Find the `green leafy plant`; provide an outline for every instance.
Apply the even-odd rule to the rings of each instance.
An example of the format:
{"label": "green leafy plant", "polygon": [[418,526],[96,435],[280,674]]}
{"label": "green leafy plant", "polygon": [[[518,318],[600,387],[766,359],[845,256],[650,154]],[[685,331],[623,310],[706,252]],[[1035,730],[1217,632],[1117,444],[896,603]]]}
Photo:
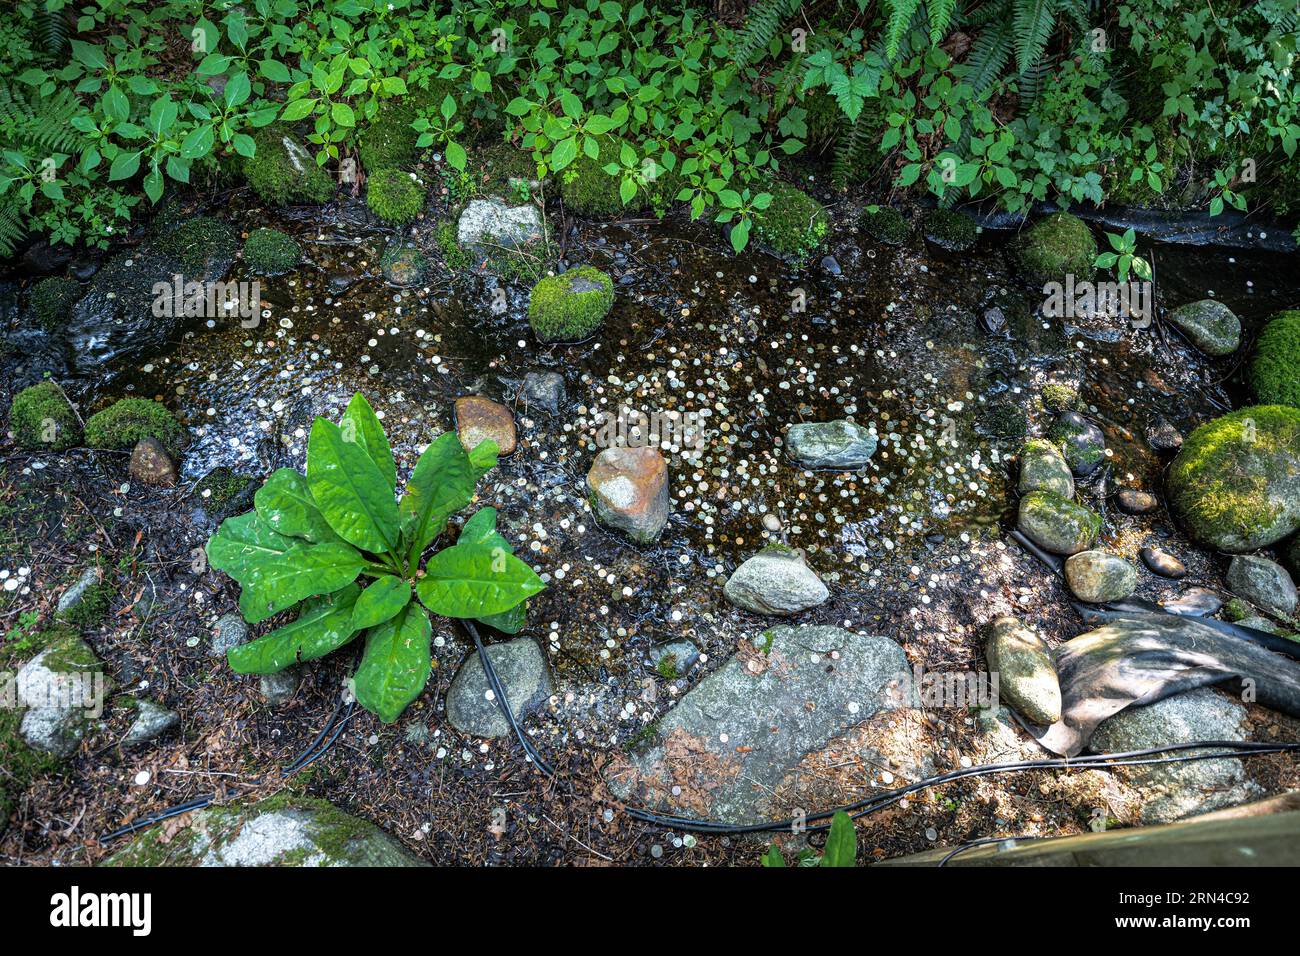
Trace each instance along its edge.
{"label": "green leafy plant", "polygon": [[1123,234],[1105,233],[1106,237],[1113,251],[1104,252],[1097,255],[1094,264],[1097,268],[1107,269],[1114,268],[1121,282],[1127,281],[1130,271],[1143,280],[1149,280],[1153,277],[1150,264],[1143,258],[1136,254],[1136,237],[1134,229],[1128,228]]}
{"label": "green leafy plant", "polygon": [[[852,818],[842,809],[833,815],[823,853],[819,855],[806,847],[796,858],[796,865],[802,867],[820,866],[825,867],[855,867],[857,851],[856,831]],[[779,848],[775,843],[769,845],[768,852],[760,859],[763,867],[786,867],[787,863]]]}
{"label": "green leafy plant", "polygon": [[446,530],[449,518],[471,504],[478,479],[496,465],[496,443],[486,440],[467,454],[455,432],[441,435],[420,455],[399,502],[396,497],[396,465],[382,426],[364,396],[353,396],[339,424],[316,417],[310,432],[305,476],[287,467],[275,471],[255,496],[255,511],[225,520],[206,546],[209,564],[233,577],[241,586],[240,610],[252,624],[297,607],[297,619],[227,653],[234,671],[264,675],[329,653],[363,635],[366,643],[354,680],[356,701],[386,722],[393,722],[424,688],[430,673],[431,613],[453,618],[474,619],[512,634],[523,628],[526,601],[545,587],[534,571],[517,557],[497,529],[495,508],[480,508],[464,524],[455,542],[424,560],[425,554]]}

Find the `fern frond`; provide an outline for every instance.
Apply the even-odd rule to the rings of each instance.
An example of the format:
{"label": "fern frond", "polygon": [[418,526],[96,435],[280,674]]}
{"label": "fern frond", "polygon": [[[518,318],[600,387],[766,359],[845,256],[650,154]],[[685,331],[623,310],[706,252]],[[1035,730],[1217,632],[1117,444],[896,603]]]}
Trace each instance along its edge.
{"label": "fern frond", "polygon": [[869,160],[874,158],[880,134],[880,111],[870,103],[864,107],[850,128],[841,135],[832,162],[832,182],[836,189],[844,190],[850,183],[866,179],[865,167],[870,165]]}
{"label": "fern frond", "polygon": [[23,223],[23,215],[15,199],[9,196],[0,196],[0,258],[7,258],[13,255],[18,245],[27,233]]}
{"label": "fern frond", "polygon": [[954,14],[956,10],[956,0],[927,0],[927,13],[929,18],[931,43],[937,45],[942,41],[953,21]]}
{"label": "fern frond", "polygon": [[759,0],[749,12],[744,25],[737,35],[734,49],[736,64],[742,68],[762,58],[771,42],[787,18],[794,14],[800,7],[802,0]]}
{"label": "fern frond", "polygon": [[983,93],[996,81],[1011,58],[1014,46],[1014,37],[1010,24],[1005,20],[992,22],[978,34],[964,63],[966,79],[976,94]]}
{"label": "fern frond", "polygon": [[36,10],[33,20],[35,36],[41,47],[50,55],[61,59],[69,48],[69,24],[63,11],[51,11],[43,5]]}
{"label": "fern frond", "polygon": [[1020,75],[1018,82],[1019,100],[1019,107],[1022,114],[1027,113],[1032,107],[1034,102],[1045,84],[1046,80],[1052,69],[1052,64],[1046,60],[1040,60],[1031,64],[1030,68]]}
{"label": "fern frond", "polygon": [[1018,69],[1022,74],[1041,58],[1050,38],[1057,13],[1059,0],[1015,0],[1013,21],[1015,33],[1017,62]]}
{"label": "fern frond", "polygon": [[892,61],[897,57],[900,41],[908,30],[920,5],[920,0],[885,0],[884,5],[888,11],[887,25],[885,31],[885,49],[887,58]]}

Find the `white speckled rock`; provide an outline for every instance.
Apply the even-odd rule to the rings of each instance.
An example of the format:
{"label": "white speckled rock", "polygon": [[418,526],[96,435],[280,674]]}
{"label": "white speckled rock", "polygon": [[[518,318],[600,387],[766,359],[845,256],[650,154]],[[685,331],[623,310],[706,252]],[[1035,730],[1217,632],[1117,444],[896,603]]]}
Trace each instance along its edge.
{"label": "white speckled rock", "polygon": [[500,199],[475,199],[468,204],[459,219],[457,229],[457,241],[462,246],[501,246],[512,247],[543,238],[543,227],[540,210],[534,205],[509,206]]}
{"label": "white speckled rock", "polygon": [[772,547],[752,556],[735,570],[724,586],[724,595],[732,604],[757,614],[786,616],[796,614],[826,602],[830,592],[815,572],[807,566],[800,554],[789,549]]}

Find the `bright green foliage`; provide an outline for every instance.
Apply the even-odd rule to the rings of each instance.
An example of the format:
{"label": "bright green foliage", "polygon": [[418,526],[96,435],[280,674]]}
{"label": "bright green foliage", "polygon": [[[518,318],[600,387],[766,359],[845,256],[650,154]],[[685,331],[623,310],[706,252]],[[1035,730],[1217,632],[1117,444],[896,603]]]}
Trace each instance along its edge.
{"label": "bright green foliage", "polygon": [[386,722],[393,722],[423,690],[430,674],[430,612],[456,618],[471,618],[495,626],[505,615],[519,630],[526,601],[545,586],[495,529],[496,511],[482,508],[465,523],[455,543],[433,554],[421,569],[423,555],[445,531],[449,518],[470,504],[478,479],[496,464],[497,448],[489,440],[467,454],[455,433],[440,435],[421,455],[399,502],[396,496],[396,466],[382,426],[365,398],[356,394],[338,425],[318,417],[311,428],[305,477],[290,469],[278,469],[257,493],[254,512],[226,520],[207,544],[208,561],[241,584],[240,610],[251,623],[297,607],[297,619],[227,653],[231,666],[240,673],[271,674],[301,661],[318,658],[364,635],[364,652],[353,682],[358,702]]}
{"label": "bright green foliage", "polygon": [[80,601],[57,615],[59,620],[83,630],[95,627],[102,623],[110,609],[111,603],[116,593],[116,589],[109,582],[101,581],[90,585],[84,592]]}
{"label": "bright green foliage", "polygon": [[372,171],[367,183],[366,203],[378,218],[390,224],[403,224],[414,220],[424,209],[427,191],[422,182],[411,173],[397,168],[385,168]]}
{"label": "bright green foliage", "polygon": [[263,201],[275,205],[283,205],[291,202],[322,203],[333,197],[336,191],[336,185],[330,174],[317,164],[309,151],[290,128],[277,124],[255,130],[251,136],[257,152],[243,159],[242,171],[251,188]]}
{"label": "bright green foliage", "polygon": [[185,429],[167,409],[159,403],[150,399],[129,398],[120,400],[87,419],[85,430],[86,443],[92,448],[111,449],[129,449],[146,436],[159,440],[173,457],[177,457],[188,439]]}
{"label": "bright green foliage", "polygon": [[278,230],[267,228],[259,228],[250,233],[245,242],[243,252],[244,260],[253,271],[266,275],[278,275],[290,270],[301,261],[302,252],[297,242],[290,236]]}
{"label": "bright green foliage", "polygon": [[77,445],[82,440],[82,428],[75,411],[61,388],[55,383],[47,381],[25,388],[14,397],[10,412],[10,427],[19,446],[30,449],[44,449],[60,451]]}
{"label": "bright green foliage", "polygon": [[779,254],[791,257],[796,263],[805,262],[819,246],[829,231],[829,218],[825,210],[817,200],[796,187],[781,183],[774,183],[768,189],[772,199],[768,205],[754,213],[754,234]]}
{"label": "bright green foliage", "polygon": [[978,227],[970,218],[955,211],[943,209],[936,209],[927,213],[924,219],[923,226],[926,238],[939,247],[952,251],[965,251],[973,247],[978,238]]}
{"label": "bright green foliage", "polygon": [[1044,407],[1051,411],[1058,413],[1071,410],[1077,410],[1080,406],[1080,399],[1077,390],[1067,385],[1059,383],[1049,383],[1042,386],[1041,395]]}
{"label": "bright green foliage", "polygon": [[[796,858],[796,865],[800,867],[855,867],[857,851],[856,831],[852,818],[841,809],[833,815],[823,853],[819,856],[809,848],[805,848]],[[787,863],[779,848],[774,843],[769,845],[768,852],[760,859],[763,867],[786,867]]]}
{"label": "bright green foliage", "polygon": [[414,102],[390,100],[380,106],[374,119],[364,129],[358,139],[358,154],[365,170],[369,172],[385,168],[399,168],[413,163],[419,152],[416,142],[419,135],[411,124],[416,120],[417,112]]}
{"label": "bright green foliage", "polygon": [[62,326],[69,316],[74,305],[81,297],[84,291],[79,282],[63,277],[48,277],[37,282],[29,291],[29,304],[37,321],[46,329],[54,330]]}
{"label": "bright green foliage", "polygon": [[579,341],[593,334],[612,307],[614,298],[613,283],[608,275],[591,266],[580,266],[557,276],[543,277],[531,290],[529,304],[529,322],[540,341]]}
{"label": "bright green foliage", "polygon": [[1293,310],[1280,312],[1270,320],[1259,336],[1248,374],[1249,382],[1259,403],[1271,405],[1285,405],[1300,408],[1300,311]]}
{"label": "bright green foliage", "polygon": [[887,207],[867,207],[860,220],[862,228],[870,235],[878,241],[893,245],[900,245],[905,242],[910,231],[910,225],[906,217],[897,208]]}
{"label": "bright green foliage", "polygon": [[1020,274],[1032,285],[1038,287],[1050,281],[1063,281],[1067,274],[1073,274],[1078,282],[1092,277],[1097,256],[1096,241],[1085,223],[1079,218],[1068,213],[1060,212],[1048,216],[1027,229],[1016,239],[1010,252]]}

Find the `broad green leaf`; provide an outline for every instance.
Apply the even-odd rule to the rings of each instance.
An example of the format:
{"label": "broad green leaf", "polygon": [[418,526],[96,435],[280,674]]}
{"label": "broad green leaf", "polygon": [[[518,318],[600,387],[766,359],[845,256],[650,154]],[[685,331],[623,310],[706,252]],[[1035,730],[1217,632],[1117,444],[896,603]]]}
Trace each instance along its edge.
{"label": "broad green leaf", "polygon": [[528,604],[527,600],[503,612],[476,618],[478,622],[495,629],[503,633],[512,635],[520,632],[526,623]]}
{"label": "broad green leaf", "polygon": [[268,526],[283,535],[316,543],[340,540],[320,512],[305,478],[292,468],[281,468],[273,473],[255,495],[256,512]]}
{"label": "broad green leaf", "polygon": [[412,565],[444,528],[448,517],[466,507],[472,499],[477,481],[495,462],[495,445],[479,454],[486,442],[474,449],[477,458],[467,455],[455,432],[448,432],[436,439],[419,458],[400,504],[402,532],[411,544],[409,558]]}
{"label": "broad green leaf", "polygon": [[786,867],[786,863],[782,854],[775,844],[771,844],[766,854],[761,859],[761,866],[769,868],[782,868]]}
{"label": "broad green leaf", "polygon": [[836,812],[833,817],[821,863],[822,867],[855,867],[857,845],[854,823],[847,813],[841,810]]}
{"label": "broad green leaf", "polygon": [[398,513],[392,490],[383,474],[360,443],[346,441],[338,425],[318,417],[314,422],[309,437],[307,463],[307,481],[321,514],[340,537],[362,549],[378,553],[394,550],[398,537]]}
{"label": "broad green leaf", "polygon": [[[464,525],[457,540],[457,545],[476,545],[491,548],[500,547],[513,554],[513,547],[496,529],[497,510],[491,507],[484,507],[475,513]],[[516,634],[523,629],[526,622],[528,602],[524,601],[506,611],[477,618],[479,622],[507,634]]]}
{"label": "broad green leaf", "polygon": [[545,585],[531,568],[504,548],[457,544],[434,555],[426,565],[424,576],[417,584],[417,592],[424,605],[435,613],[452,618],[480,618],[506,611],[544,589]]}
{"label": "broad green leaf", "polygon": [[351,399],[340,422],[340,428],[345,439],[360,444],[387,480],[390,490],[395,489],[396,481],[396,468],[392,452],[381,424],[369,402],[359,391]]}
{"label": "broad green leaf", "polygon": [[404,580],[394,575],[387,575],[378,578],[362,592],[353,612],[353,624],[356,629],[361,630],[379,625],[392,618],[404,608],[411,600],[411,586]]}
{"label": "broad green leaf", "polygon": [[422,691],[429,677],[431,624],[427,615],[417,604],[408,603],[394,618],[367,631],[365,651],[354,681],[356,700],[367,710],[377,715],[384,723],[392,723]]}
{"label": "broad green leaf", "polygon": [[254,511],[242,515],[226,519],[206,545],[207,562],[214,568],[223,571],[242,585],[256,565],[282,556],[299,543],[277,532]]}
{"label": "broad green leaf", "polygon": [[364,561],[359,553],[347,544],[332,542],[315,545],[298,545],[283,554],[254,564],[249,571],[246,581],[240,582],[249,596],[246,602],[241,594],[241,609],[249,623],[255,623],[290,607],[306,598],[334,592],[354,582],[364,566]]}
{"label": "broad green leaf", "polygon": [[353,612],[360,590],[354,583],[339,590],[305,602],[301,612],[296,620],[250,643],[237,646],[227,652],[228,662],[236,672],[244,674],[271,674],[297,663],[321,657],[349,642],[359,631],[353,624]]}

